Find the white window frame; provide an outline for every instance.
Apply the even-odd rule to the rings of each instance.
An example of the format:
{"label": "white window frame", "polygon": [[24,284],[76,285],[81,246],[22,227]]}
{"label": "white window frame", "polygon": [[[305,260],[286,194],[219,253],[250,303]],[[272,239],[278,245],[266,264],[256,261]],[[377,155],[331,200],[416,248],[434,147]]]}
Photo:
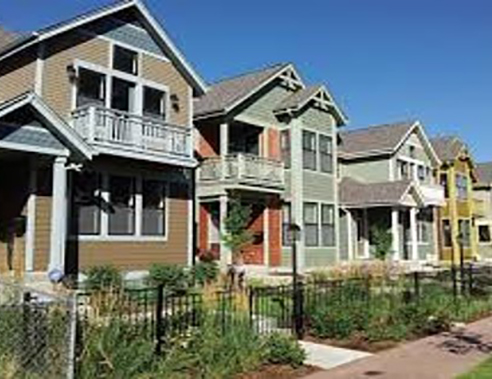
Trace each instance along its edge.
{"label": "white window frame", "polygon": [[[110,176],[116,176],[129,177],[135,179],[135,192],[134,196],[135,206],[135,220],[134,234],[130,235],[109,235],[109,214],[102,209],[100,213],[100,235],[73,235],[69,238],[84,241],[97,241],[120,242],[164,242],[168,241],[169,233],[169,226],[170,220],[169,216],[170,208],[170,187],[173,183],[163,180],[157,175],[132,173],[128,173],[116,170],[112,171],[99,170],[97,171],[101,176],[101,187],[100,192],[103,200],[109,203],[110,195],[109,180]],[[142,184],[144,180],[157,180],[162,182],[164,186],[164,235],[154,236],[150,235],[142,235],[142,224],[143,202]]]}
{"label": "white window frame", "polygon": [[[143,116],[143,91],[144,87],[147,87],[155,89],[165,93],[165,115],[164,122],[168,122],[171,110],[170,101],[170,90],[169,86],[149,80],[145,79],[141,75],[141,69],[138,76],[133,75],[79,59],[74,59],[74,67],[77,73],[77,76],[81,68],[92,71],[105,76],[106,80],[105,89],[105,107],[109,109],[111,108],[112,91],[112,79],[115,78],[136,84],[135,85],[135,102],[136,106],[134,114],[139,116]],[[72,97],[71,106],[73,112],[77,109],[77,99],[78,87],[75,80],[72,86]],[[110,52],[108,60],[109,64],[112,65],[112,60],[113,43],[110,47]],[[141,60],[141,54],[139,54],[139,60]]]}

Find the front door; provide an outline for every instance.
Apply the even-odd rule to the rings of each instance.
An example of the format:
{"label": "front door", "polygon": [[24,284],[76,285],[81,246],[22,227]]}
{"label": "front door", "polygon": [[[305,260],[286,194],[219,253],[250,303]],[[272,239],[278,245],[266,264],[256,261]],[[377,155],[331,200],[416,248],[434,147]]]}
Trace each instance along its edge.
{"label": "front door", "polygon": [[20,275],[24,270],[24,261],[26,221],[26,208],[28,197],[28,166],[27,162],[21,161],[7,161],[1,160],[0,163],[0,266],[0,272],[14,272]]}

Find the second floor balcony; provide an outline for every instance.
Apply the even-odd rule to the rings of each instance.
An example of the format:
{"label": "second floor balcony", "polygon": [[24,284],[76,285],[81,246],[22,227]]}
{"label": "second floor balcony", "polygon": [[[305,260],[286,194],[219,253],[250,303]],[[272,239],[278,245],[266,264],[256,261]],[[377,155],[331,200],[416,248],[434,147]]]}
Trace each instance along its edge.
{"label": "second floor balcony", "polygon": [[189,166],[194,164],[191,134],[191,128],[182,126],[175,126],[157,118],[147,117],[99,106],[92,105],[76,109],[72,114],[71,126],[90,144],[100,153],[154,161],[165,163]]}
{"label": "second floor balcony", "polygon": [[212,157],[205,159],[200,166],[199,175],[199,183],[203,185],[219,185],[231,189],[242,186],[262,190],[278,192],[283,190],[285,185],[284,170],[283,163],[278,160],[262,157],[250,154],[239,153],[231,155]]}

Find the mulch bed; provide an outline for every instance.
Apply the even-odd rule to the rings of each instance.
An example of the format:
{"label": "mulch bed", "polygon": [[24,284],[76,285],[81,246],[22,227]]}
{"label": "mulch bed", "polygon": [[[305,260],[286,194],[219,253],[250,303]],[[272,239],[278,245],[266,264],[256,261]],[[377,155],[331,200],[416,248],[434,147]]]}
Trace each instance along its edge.
{"label": "mulch bed", "polygon": [[304,377],[316,372],[321,371],[321,369],[311,366],[304,365],[299,368],[295,369],[290,366],[286,365],[266,365],[255,371],[247,373],[241,374],[235,377],[235,379],[296,379]]}

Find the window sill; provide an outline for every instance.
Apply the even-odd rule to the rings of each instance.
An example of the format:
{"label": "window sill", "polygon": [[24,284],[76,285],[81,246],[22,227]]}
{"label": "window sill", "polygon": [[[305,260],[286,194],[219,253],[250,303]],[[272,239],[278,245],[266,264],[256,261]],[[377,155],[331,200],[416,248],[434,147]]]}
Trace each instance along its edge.
{"label": "window sill", "polygon": [[111,236],[83,235],[81,236],[73,236],[68,239],[73,240],[77,240],[83,242],[137,242],[141,243],[148,242],[167,242],[167,236]]}

